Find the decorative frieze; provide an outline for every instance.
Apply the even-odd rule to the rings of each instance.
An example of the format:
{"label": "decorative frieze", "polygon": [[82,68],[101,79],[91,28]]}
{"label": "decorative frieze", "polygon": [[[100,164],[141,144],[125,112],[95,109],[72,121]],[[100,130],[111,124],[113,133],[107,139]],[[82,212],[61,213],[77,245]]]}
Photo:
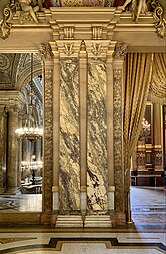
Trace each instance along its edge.
{"label": "decorative frieze", "polygon": [[122,125],[122,69],[114,69],[113,72],[113,82],[114,86],[113,91],[113,124],[114,128],[113,132],[114,146],[114,160],[115,188],[116,189],[115,194],[115,209],[118,211],[123,211],[123,201],[124,203],[123,188],[124,183],[123,180],[123,169],[122,140],[122,132],[123,134]]}
{"label": "decorative frieze", "polygon": [[46,214],[48,214],[48,218],[52,210],[52,190],[53,160],[53,55],[51,47],[49,44],[40,44],[38,47],[41,55],[43,67],[43,94],[44,96],[43,101],[44,129],[43,143],[44,147],[44,163],[43,168],[44,172],[43,177],[43,208],[44,216],[43,214],[42,219],[43,221],[46,215],[47,218]]}
{"label": "decorative frieze", "polygon": [[45,72],[45,78],[44,99],[44,187],[43,185],[44,193],[44,211],[48,211],[52,210],[52,194],[51,196],[52,190],[52,176],[53,156],[53,109],[52,111],[53,103],[53,73],[52,69],[46,69]]}

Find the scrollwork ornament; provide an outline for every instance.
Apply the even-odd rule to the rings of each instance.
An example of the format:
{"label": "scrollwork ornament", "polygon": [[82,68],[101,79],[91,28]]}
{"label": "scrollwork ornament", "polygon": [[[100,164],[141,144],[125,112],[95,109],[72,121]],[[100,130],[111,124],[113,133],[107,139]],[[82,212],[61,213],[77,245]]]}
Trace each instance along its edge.
{"label": "scrollwork ornament", "polygon": [[114,59],[116,59],[125,60],[126,54],[127,54],[126,45],[125,43],[117,43],[115,47],[114,55],[113,53]]}
{"label": "scrollwork ornament", "polygon": [[13,16],[12,11],[12,5],[10,8],[10,5],[8,5],[4,8],[3,13],[3,18],[1,22],[0,23],[0,37],[3,39],[9,38],[8,37],[10,34],[11,26],[12,26],[10,22]]}
{"label": "scrollwork ornament", "polygon": [[166,19],[163,17],[164,13],[163,7],[158,3],[155,9],[154,8],[153,16],[157,22],[155,22],[155,26],[158,36],[162,37],[162,38],[166,36]]}

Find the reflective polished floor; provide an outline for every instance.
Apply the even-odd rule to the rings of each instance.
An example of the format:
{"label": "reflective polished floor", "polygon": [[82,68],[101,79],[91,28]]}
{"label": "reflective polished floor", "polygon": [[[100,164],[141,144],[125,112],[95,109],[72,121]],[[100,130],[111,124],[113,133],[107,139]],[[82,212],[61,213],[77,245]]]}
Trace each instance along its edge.
{"label": "reflective polished floor", "polygon": [[[135,223],[124,226],[113,228],[108,228],[104,229],[100,228],[72,229],[67,229],[63,228],[59,229],[51,227],[35,225],[14,226],[10,225],[0,227],[0,254],[7,253],[15,253],[24,254],[22,253],[47,254],[59,253],[62,254],[122,254],[153,254],[166,253],[166,230],[165,226],[166,222],[166,191],[162,188],[135,187],[131,187],[131,196],[132,218]],[[29,211],[41,211],[42,198],[41,194],[31,194],[27,195],[3,196],[0,197],[0,213],[9,213],[9,217],[12,211],[18,212]]]}

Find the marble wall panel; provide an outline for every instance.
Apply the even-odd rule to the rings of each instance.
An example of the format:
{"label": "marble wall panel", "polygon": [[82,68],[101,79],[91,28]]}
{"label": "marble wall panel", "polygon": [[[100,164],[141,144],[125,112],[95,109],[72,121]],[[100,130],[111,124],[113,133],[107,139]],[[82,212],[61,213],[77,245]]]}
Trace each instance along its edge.
{"label": "marble wall panel", "polygon": [[79,105],[79,94],[78,71],[78,65],[79,67],[78,59],[74,58],[62,58],[60,64],[61,62],[61,76],[60,99],[60,191],[60,214],[71,214],[77,212],[80,208],[80,177],[79,154]]}
{"label": "marble wall panel", "polygon": [[88,149],[87,154],[88,158],[87,179],[87,185],[88,207],[89,213],[93,213],[97,211],[105,213],[107,211],[108,205],[107,191],[108,181],[107,153],[106,148],[106,66],[105,59],[96,59],[90,58],[88,66]]}

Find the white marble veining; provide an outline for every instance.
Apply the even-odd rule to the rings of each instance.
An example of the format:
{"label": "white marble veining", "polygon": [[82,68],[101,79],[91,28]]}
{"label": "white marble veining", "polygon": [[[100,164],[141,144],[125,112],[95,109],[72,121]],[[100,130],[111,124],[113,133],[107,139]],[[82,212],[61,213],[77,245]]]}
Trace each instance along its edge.
{"label": "white marble veining", "polygon": [[60,211],[63,213],[71,213],[76,210],[80,209],[80,182],[79,149],[79,95],[78,72],[78,59],[74,58],[61,58],[61,76],[60,99],[60,189],[59,187],[60,195]]}
{"label": "white marble veining", "polygon": [[106,107],[105,103],[106,95],[106,72],[105,59],[97,59],[89,59],[88,70],[88,149],[87,153],[88,159],[87,181],[88,189],[87,187],[88,203],[88,208],[90,213],[97,211],[103,212],[107,211],[108,207],[108,199],[106,190],[108,185],[107,159],[106,142]]}
{"label": "white marble veining", "polygon": [[[20,254],[31,253],[39,253],[44,254],[50,253],[71,254],[114,254],[114,253],[121,254],[133,254],[131,253],[138,254],[155,254],[164,253],[154,247],[150,247],[146,246],[142,247],[128,247],[127,243],[162,243],[165,244],[165,237],[163,233],[103,233],[66,233],[64,232],[60,233],[56,232],[48,233],[35,233],[31,232],[31,233],[15,233],[0,233],[0,240],[3,242],[3,239],[10,239],[13,241],[1,244],[0,245],[0,250],[6,250],[12,248],[16,248],[20,246],[29,246],[39,244],[48,244],[51,237],[52,238],[69,238],[69,242],[63,242],[61,250],[58,251],[54,249],[52,250],[44,250],[44,248],[39,250],[38,249],[34,250],[30,249],[28,252],[28,249],[24,251],[22,250],[16,252]],[[119,242],[126,243],[126,245],[122,247],[106,246],[106,241],[101,242],[96,239],[105,238],[105,239],[110,238],[117,238]],[[91,241],[92,238],[96,238],[95,243],[86,241],[84,242],[75,242],[72,238],[74,239],[74,237],[87,238]]]}
{"label": "white marble veining", "polygon": [[[58,253],[63,254],[93,254],[91,253],[96,254],[161,254],[161,252],[157,250],[147,249],[125,249],[112,249],[114,250],[106,249],[104,245],[105,244],[97,244],[99,245],[93,244],[80,244],[76,243],[73,247],[73,244],[68,243],[64,243],[62,249],[59,253],[59,250]],[[45,254],[55,254],[55,251],[35,251],[33,252],[32,250],[29,252],[26,251],[26,253]],[[19,254],[25,254],[25,252],[19,252]]]}

